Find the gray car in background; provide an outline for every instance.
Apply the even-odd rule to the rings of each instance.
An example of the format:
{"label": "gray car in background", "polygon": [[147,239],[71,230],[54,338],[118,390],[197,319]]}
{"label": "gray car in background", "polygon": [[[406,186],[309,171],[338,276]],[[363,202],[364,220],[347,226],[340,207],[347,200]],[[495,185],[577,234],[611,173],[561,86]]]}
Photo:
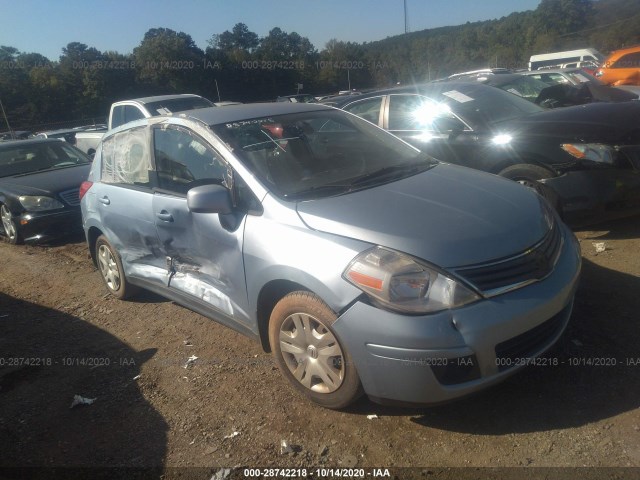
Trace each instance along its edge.
{"label": "gray car in background", "polygon": [[580,253],[576,239],[541,196],[516,182],[462,167],[439,163],[398,138],[356,116],[330,107],[285,102],[203,109],[176,116],[155,117],[134,122],[106,134],[98,150],[87,182],[81,187],[83,222],[89,249],[110,293],[123,299],[142,286],[260,341],[293,386],[313,401],[328,408],[344,408],[365,393],[375,401],[426,404],[455,399],[501,381],[543,354],[560,336],[568,323],[580,270]]}

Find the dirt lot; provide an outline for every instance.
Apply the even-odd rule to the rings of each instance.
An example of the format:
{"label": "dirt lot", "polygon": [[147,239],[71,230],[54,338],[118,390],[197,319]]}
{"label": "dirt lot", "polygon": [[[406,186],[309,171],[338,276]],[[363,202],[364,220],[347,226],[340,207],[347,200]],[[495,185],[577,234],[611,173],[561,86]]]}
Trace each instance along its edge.
{"label": "dirt lot", "polygon": [[[481,467],[527,467],[509,470],[517,478],[532,478],[528,472],[537,472],[541,477],[560,478],[539,467],[637,467],[632,469],[554,470],[574,479],[596,471],[595,478],[640,478],[640,328],[640,222],[635,218],[578,232],[583,252],[583,274],[572,320],[565,339],[549,356],[558,360],[556,366],[530,367],[501,385],[468,399],[442,406],[419,409],[382,407],[364,399],[349,411],[337,412],[316,407],[294,393],[278,372],[270,356],[255,343],[203,317],[162,298],[147,293],[125,303],[108,296],[81,240],[55,246],[41,247],[0,245],[0,467],[81,467],[118,466],[166,469],[154,473],[183,478],[189,471],[199,478],[211,478],[222,467],[384,467],[400,479],[412,472],[420,478],[437,478],[448,473],[455,479],[470,471],[475,479],[498,474]],[[93,404],[70,407],[75,395],[96,400]],[[4,470],[4,478],[16,478],[25,472]],[[596,242],[604,242],[607,250],[596,254]],[[293,450],[288,453],[280,451],[284,439]],[[199,358],[192,366],[184,367],[192,354]],[[450,470],[445,467],[477,467],[481,469]],[[171,467],[206,467],[202,470],[175,469]],[[398,467],[421,467],[404,471]]]}

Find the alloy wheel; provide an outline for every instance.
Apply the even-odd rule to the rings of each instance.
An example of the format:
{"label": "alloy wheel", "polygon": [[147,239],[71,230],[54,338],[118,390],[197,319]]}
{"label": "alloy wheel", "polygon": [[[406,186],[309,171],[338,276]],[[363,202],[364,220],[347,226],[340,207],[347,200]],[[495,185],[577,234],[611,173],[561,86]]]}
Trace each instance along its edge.
{"label": "alloy wheel", "polygon": [[0,208],[0,215],[5,234],[10,241],[14,241],[17,235],[16,228],[14,223],[10,212],[6,206],[2,205]]}
{"label": "alloy wheel", "polygon": [[117,291],[120,287],[121,283],[121,277],[118,265],[113,254],[106,244],[99,245],[98,254],[98,266],[108,288],[113,291]]}

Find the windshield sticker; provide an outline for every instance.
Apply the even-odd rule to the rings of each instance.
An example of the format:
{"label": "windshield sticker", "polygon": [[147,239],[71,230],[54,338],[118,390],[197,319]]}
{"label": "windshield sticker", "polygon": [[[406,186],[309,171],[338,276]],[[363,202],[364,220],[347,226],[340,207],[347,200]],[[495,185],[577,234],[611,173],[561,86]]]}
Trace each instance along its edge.
{"label": "windshield sticker", "polygon": [[575,77],[582,83],[590,82],[588,81],[590,80],[581,74],[576,74]]}
{"label": "windshield sticker", "polygon": [[443,92],[443,95],[455,100],[460,103],[464,103],[469,102],[474,100],[474,99],[456,90],[451,90],[453,91]]}
{"label": "windshield sticker", "polygon": [[507,90],[509,92],[522,97],[523,96],[519,91],[514,88],[511,88]]}
{"label": "windshield sticker", "polygon": [[156,110],[158,114],[163,115],[171,114],[172,112],[168,109],[165,107],[163,107]]}

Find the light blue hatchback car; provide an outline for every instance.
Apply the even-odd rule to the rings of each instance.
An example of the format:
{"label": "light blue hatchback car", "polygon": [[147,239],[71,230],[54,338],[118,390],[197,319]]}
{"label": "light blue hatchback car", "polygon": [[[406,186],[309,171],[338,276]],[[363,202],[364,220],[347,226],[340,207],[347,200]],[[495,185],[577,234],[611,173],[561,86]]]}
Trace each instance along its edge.
{"label": "light blue hatchback car", "polygon": [[547,350],[561,335],[569,320],[581,264],[579,247],[573,234],[539,195],[518,183],[470,169],[440,163],[379,128],[349,113],[321,105],[274,103],[203,109],[176,116],[155,117],[127,124],[105,135],[97,151],[88,180],[81,188],[83,223],[90,251],[110,293],[123,299],[142,286],[260,341],[293,386],[316,403],[331,408],[344,408],[364,393],[377,402],[427,404],[451,400],[499,382]]}

